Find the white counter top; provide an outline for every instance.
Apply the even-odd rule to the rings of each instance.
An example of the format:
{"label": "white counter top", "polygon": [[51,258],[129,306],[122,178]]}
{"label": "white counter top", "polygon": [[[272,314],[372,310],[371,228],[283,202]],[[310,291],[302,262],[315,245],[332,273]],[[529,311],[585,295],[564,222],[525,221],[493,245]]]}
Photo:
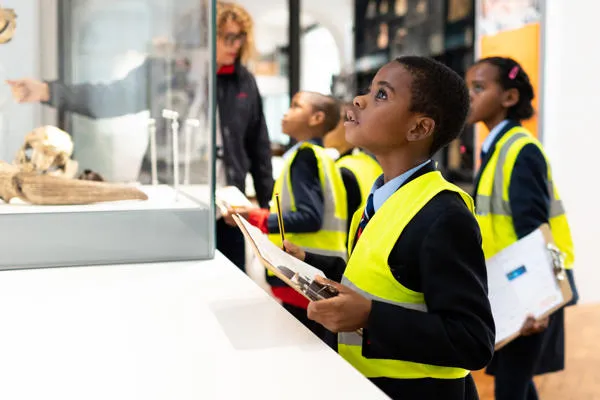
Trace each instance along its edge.
{"label": "white counter top", "polygon": [[8,271],[0,271],[0,399],[21,400],[167,399],[171,400],[226,399],[386,399],[385,395],[299,323],[262,290],[218,252],[214,261]]}

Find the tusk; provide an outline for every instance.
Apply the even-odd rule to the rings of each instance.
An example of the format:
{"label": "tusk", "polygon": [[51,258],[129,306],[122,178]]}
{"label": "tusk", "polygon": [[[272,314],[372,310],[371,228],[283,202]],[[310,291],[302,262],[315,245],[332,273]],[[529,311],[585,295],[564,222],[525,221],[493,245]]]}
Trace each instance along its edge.
{"label": "tusk", "polygon": [[23,200],[36,205],[79,205],[111,201],[134,200],[148,200],[147,194],[134,187],[103,182],[79,180],[47,175],[38,175],[34,173],[16,173],[12,179],[12,185],[18,196]]}

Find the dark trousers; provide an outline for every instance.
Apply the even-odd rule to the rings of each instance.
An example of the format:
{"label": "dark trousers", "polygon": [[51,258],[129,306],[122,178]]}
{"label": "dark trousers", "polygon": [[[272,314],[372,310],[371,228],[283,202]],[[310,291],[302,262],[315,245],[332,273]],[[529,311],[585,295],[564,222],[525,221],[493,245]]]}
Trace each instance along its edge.
{"label": "dark trousers", "polygon": [[447,400],[478,400],[479,396],[472,376],[470,374],[462,379],[437,379],[433,378],[411,379],[371,378],[369,380],[378,387],[393,400],[436,400],[440,399]]}
{"label": "dark trousers", "polygon": [[243,235],[237,226],[233,227],[226,224],[222,218],[217,220],[216,225],[216,239],[217,249],[240,269],[245,272],[245,244]]}
{"label": "dark trousers", "polygon": [[537,391],[534,384],[533,379],[542,350],[543,346],[543,336],[545,332],[531,336],[519,337],[494,354],[496,360],[495,381],[495,400],[538,400]]}
{"label": "dark trousers", "polygon": [[495,353],[492,361],[486,370],[495,376],[495,400],[538,400],[538,395],[533,380],[533,376],[551,372],[555,372],[564,369],[564,307],[551,314],[548,328],[539,334],[519,337]]}
{"label": "dark trousers", "polygon": [[[508,375],[496,376],[495,383],[495,400],[512,399],[537,400],[539,399],[536,387],[532,379],[526,382],[520,380],[518,381],[514,379],[516,377]],[[520,397],[513,397],[513,395],[517,395]]]}

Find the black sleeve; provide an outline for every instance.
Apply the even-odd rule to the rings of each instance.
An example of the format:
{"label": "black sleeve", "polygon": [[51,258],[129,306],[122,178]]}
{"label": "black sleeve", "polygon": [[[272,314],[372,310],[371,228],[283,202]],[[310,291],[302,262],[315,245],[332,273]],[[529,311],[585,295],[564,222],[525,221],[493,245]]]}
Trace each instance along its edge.
{"label": "black sleeve", "polygon": [[268,208],[272,193],[274,181],[273,177],[271,157],[271,145],[267,127],[263,111],[262,99],[255,82],[254,78],[249,74],[253,86],[255,99],[254,104],[253,121],[249,124],[247,133],[245,136],[246,140],[245,145],[250,162],[250,173],[253,179],[255,189],[258,203],[263,208]]}
{"label": "black sleeve", "polygon": [[92,118],[104,118],[115,117],[139,112],[148,109],[147,87],[148,83],[148,73],[151,61],[147,60],[142,64],[129,72],[125,78],[108,83],[90,84],[86,83],[71,85],[67,85],[59,81],[47,82],[49,89],[50,99],[45,104],[71,112]]}
{"label": "black sleeve", "polygon": [[359,207],[362,201],[360,189],[358,182],[354,174],[349,169],[342,167],[340,170],[343,181],[346,191],[347,195],[348,223],[348,231],[353,216],[355,212]]}
{"label": "black sleeve", "polygon": [[338,282],[340,282],[346,266],[346,262],[342,258],[331,256],[327,256],[306,252],[305,260],[304,261],[308,264],[313,266],[321,270],[325,274],[328,279]]}
{"label": "black sleeve", "polygon": [[365,357],[394,359],[473,370],[479,370],[488,364],[493,354],[495,335],[495,328],[487,293],[487,275],[479,228],[474,218],[466,209],[444,213],[435,220],[421,244],[419,252],[419,265],[427,312],[418,311],[377,301],[374,301],[364,338],[363,350]]}
{"label": "black sleeve", "polygon": [[549,221],[550,209],[550,197],[546,161],[540,149],[535,144],[528,144],[522,148],[518,156],[510,179],[509,192],[509,202],[512,213],[514,227],[518,239],[522,238],[537,229],[541,225]]}
{"label": "black sleeve", "polygon": [[[298,152],[290,167],[290,177],[296,208],[295,212],[284,212],[282,216],[286,232],[295,233],[308,233],[320,231],[322,225],[324,213],[324,200],[320,182],[317,162],[316,157],[312,149],[308,148],[302,148]],[[278,233],[279,231],[276,214],[272,213],[267,220],[268,231],[271,233]]]}

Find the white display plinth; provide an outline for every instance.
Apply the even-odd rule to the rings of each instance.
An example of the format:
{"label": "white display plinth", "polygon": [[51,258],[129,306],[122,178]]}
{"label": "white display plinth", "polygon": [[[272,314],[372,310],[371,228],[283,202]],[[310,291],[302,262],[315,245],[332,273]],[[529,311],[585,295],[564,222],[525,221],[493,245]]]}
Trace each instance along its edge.
{"label": "white display plinth", "polygon": [[210,190],[206,187],[195,186],[185,189],[194,193],[181,192],[177,197],[173,188],[166,185],[138,187],[148,195],[148,201],[123,201],[71,206],[44,206],[13,203],[0,205],[0,213],[3,223],[0,239],[4,249],[0,254],[0,269],[51,267],[161,261],[197,260],[211,258],[214,253],[214,227],[209,212]]}
{"label": "white display plinth", "polygon": [[[13,199],[10,204],[0,203],[0,215],[4,214],[47,213],[65,213],[121,211],[159,210],[166,209],[196,209],[199,207],[206,207],[206,205],[189,196],[178,196],[176,199],[174,189],[170,186],[166,185],[148,186],[145,185],[137,187],[149,197],[146,201],[136,200],[117,201],[97,203],[85,205],[35,205],[27,204],[17,199]],[[205,197],[204,200],[208,199],[210,197]]]}
{"label": "white display plinth", "polygon": [[214,260],[175,263],[44,269],[0,272],[0,320],[2,324],[0,331],[0,398],[14,400],[159,400],[172,399],[182,400],[273,399],[300,400],[313,399],[376,400],[388,398],[372,384],[289,314],[266,293],[220,254],[216,253]]}

